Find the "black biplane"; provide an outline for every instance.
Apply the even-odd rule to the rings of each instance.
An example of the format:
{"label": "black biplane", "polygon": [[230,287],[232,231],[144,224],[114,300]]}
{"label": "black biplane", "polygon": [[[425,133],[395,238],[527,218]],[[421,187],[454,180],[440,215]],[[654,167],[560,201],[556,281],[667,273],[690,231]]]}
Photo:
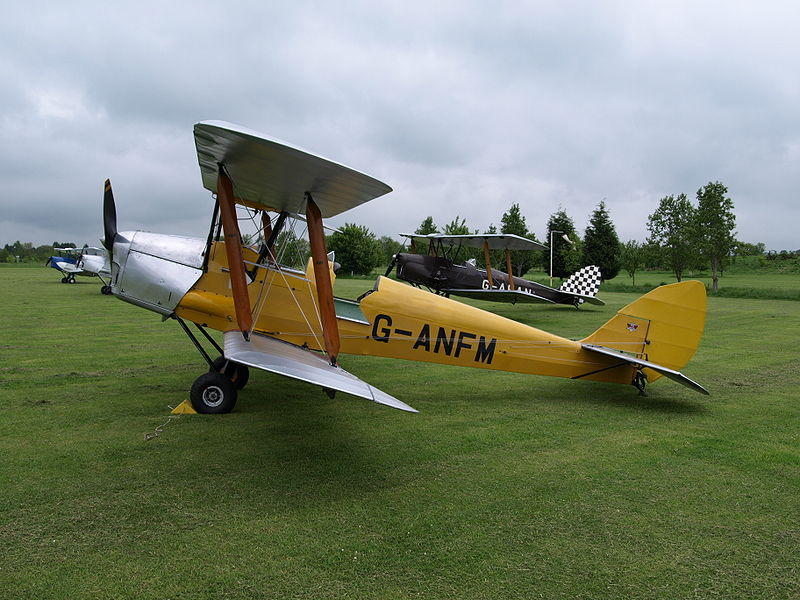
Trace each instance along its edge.
{"label": "black biplane", "polygon": [[[412,253],[396,253],[386,273],[387,277],[396,267],[398,279],[426,288],[437,294],[447,296],[453,295],[488,301],[568,304],[577,307],[584,302],[600,305],[605,303],[595,297],[601,281],[601,270],[595,265],[584,267],[573,274],[557,289],[512,275],[511,250],[548,250],[546,246],[532,240],[511,234],[493,234],[449,235],[434,233],[428,235],[412,234],[400,234],[411,241]],[[459,261],[465,247],[483,249],[485,269],[478,268],[475,259]],[[491,250],[504,250],[506,271],[495,269],[491,266]],[[413,252],[420,243],[427,243],[427,255]]]}

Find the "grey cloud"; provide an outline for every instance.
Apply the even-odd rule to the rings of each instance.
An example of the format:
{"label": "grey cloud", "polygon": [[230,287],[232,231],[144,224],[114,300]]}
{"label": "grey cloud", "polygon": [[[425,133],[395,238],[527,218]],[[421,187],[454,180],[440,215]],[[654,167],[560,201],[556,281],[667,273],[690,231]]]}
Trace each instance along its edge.
{"label": "grey cloud", "polygon": [[233,121],[312,150],[386,180],[396,191],[341,218],[363,222],[382,235],[414,228],[429,213],[442,223],[461,213],[472,227],[486,228],[517,200],[539,236],[548,217],[561,204],[582,229],[590,212],[604,196],[622,237],[643,239],[645,218],[665,193],[693,193],[710,179],[726,182],[737,207],[740,237],[776,248],[800,247],[790,219],[796,217],[800,90],[795,73],[800,44],[793,30],[800,10],[788,2],[761,7],[740,5],[735,10],[695,3],[457,3],[359,2],[342,4],[239,2],[198,7],[193,3],[46,3],[9,7],[0,26],[0,174],[5,185],[0,200],[0,240],[28,231],[37,243],[74,236],[77,242],[95,240],[99,233],[100,184],[110,175],[117,191],[121,226],[203,235],[211,197],[200,185],[191,132],[192,123],[207,118]]}

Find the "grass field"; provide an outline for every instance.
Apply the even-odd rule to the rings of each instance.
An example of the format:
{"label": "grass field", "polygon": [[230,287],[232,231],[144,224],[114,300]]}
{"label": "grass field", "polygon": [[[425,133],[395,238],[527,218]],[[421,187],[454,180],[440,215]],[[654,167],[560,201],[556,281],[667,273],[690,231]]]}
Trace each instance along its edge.
{"label": "grass field", "polygon": [[[145,440],[184,397],[204,366],[177,324],[99,293],[94,281],[62,286],[50,269],[0,266],[0,295],[4,305],[0,342],[0,598],[17,598],[593,598],[800,598],[800,346],[800,302],[712,298],[701,349],[684,372],[711,390],[708,398],[665,380],[657,382],[642,399],[633,388],[360,357],[342,357],[344,367],[422,411],[415,416],[340,394],[332,400],[309,385],[255,371],[233,414],[218,416],[185,416],[170,420],[156,438]],[[636,294],[605,293],[606,308],[492,306],[503,314],[572,338],[590,333]],[[370,286],[370,281],[337,281],[337,294],[353,297]]]}

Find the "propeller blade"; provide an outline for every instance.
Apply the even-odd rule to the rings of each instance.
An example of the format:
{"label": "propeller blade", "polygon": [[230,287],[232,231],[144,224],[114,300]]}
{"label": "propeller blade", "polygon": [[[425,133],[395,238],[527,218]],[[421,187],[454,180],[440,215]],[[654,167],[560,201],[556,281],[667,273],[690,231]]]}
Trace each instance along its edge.
{"label": "propeller blade", "polygon": [[103,209],[104,235],[103,244],[110,254],[112,253],[114,241],[117,235],[117,222],[116,209],[110,179],[105,180],[104,192]]}
{"label": "propeller blade", "polygon": [[389,276],[395,267],[397,262],[397,254],[394,254],[386,271],[384,277],[389,277]]}

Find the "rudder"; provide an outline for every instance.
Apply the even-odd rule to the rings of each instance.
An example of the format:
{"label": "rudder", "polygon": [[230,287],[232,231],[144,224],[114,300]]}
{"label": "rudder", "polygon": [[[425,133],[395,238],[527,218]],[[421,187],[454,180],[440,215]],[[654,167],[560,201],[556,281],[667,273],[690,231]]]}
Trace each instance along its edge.
{"label": "rudder", "polygon": [[601,282],[601,272],[598,266],[594,265],[590,265],[582,268],[571,275],[559,288],[560,291],[592,297],[596,296],[598,290]]}
{"label": "rudder", "polygon": [[[618,311],[614,317],[581,342],[633,353],[639,357],[678,371],[685,366],[696,352],[704,329],[706,313],[706,288],[700,281],[686,281],[656,288]],[[649,382],[661,376],[650,369],[644,369]]]}

